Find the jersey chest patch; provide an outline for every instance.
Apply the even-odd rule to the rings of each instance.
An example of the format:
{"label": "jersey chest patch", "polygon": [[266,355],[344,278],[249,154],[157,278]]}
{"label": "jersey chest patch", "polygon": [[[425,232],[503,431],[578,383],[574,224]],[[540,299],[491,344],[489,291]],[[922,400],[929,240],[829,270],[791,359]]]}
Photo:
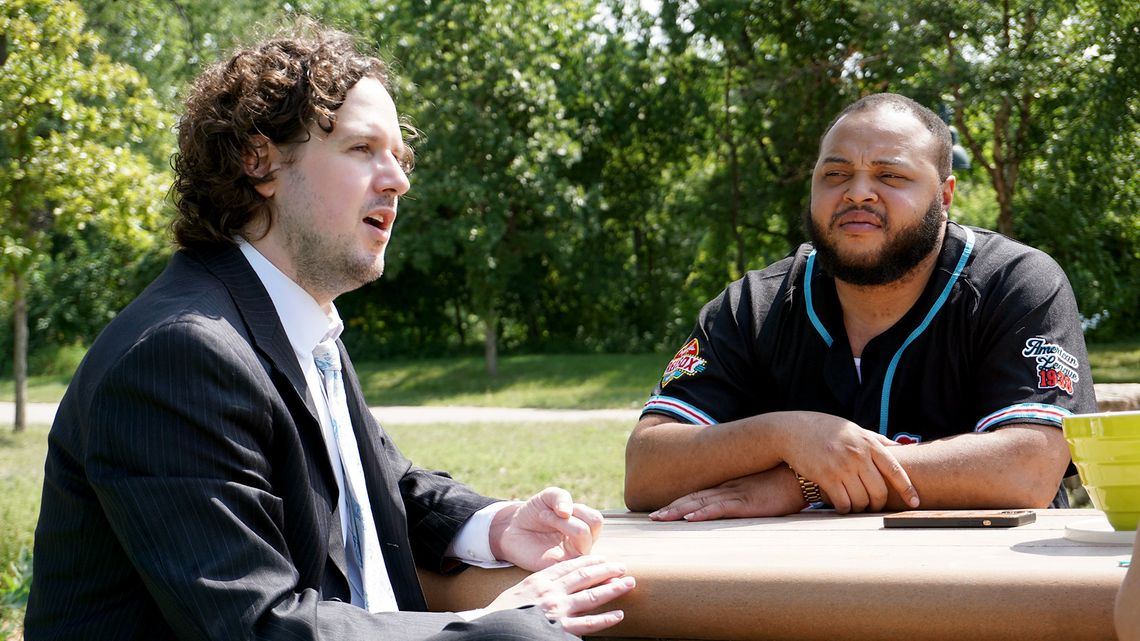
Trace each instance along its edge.
{"label": "jersey chest patch", "polygon": [[1037,380],[1036,382],[1038,389],[1045,389],[1056,388],[1064,391],[1071,395],[1074,393],[1074,385],[1080,381],[1078,371],[1080,366],[1078,360],[1058,345],[1050,342],[1045,337],[1034,337],[1027,340],[1022,352],[1023,356],[1034,361]]}
{"label": "jersey chest patch", "polygon": [[661,379],[662,388],[666,387],[669,383],[684,376],[692,376],[703,371],[707,365],[707,361],[699,356],[699,344],[697,339],[693,338],[678,351],[668,365]]}

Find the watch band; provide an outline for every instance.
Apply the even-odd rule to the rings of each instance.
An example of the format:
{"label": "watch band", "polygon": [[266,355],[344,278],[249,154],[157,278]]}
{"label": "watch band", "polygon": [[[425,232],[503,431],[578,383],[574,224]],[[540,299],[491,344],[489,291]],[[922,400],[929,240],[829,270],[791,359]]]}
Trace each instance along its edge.
{"label": "watch band", "polygon": [[805,478],[797,472],[794,472],[799,485],[804,500],[808,505],[824,501],[820,488],[816,483]]}

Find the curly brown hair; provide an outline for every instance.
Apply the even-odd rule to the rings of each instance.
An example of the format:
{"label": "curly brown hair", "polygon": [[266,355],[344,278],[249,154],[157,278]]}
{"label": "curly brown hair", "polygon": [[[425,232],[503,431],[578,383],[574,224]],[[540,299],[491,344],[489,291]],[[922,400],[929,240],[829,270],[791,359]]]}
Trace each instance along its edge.
{"label": "curly brown hair", "polygon": [[247,153],[255,156],[264,139],[288,149],[309,139],[309,126],[314,123],[330,133],[335,125],[335,111],[343,104],[346,94],[362,77],[373,77],[389,88],[389,68],[378,58],[359,52],[355,39],[347,33],[323,27],[309,18],[299,18],[283,32],[259,44],[236,51],[229,60],[209,66],[192,85],[178,128],[179,149],[172,162],[176,178],[172,187],[177,214],[171,226],[176,243],[183,248],[234,244],[234,237],[251,222],[264,214],[271,224],[269,203],[254,187],[274,179],[272,172],[258,179],[247,174],[244,160]]}

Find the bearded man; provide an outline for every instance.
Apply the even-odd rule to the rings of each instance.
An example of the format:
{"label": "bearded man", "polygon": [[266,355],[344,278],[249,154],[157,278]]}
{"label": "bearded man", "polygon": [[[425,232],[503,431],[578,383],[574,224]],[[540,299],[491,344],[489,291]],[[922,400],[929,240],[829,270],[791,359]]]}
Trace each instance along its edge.
{"label": "bearded man", "polygon": [[947,220],[954,192],[950,130],[933,112],[905,96],[876,93],[851,104],[833,120],[821,140],[804,224],[811,240],[777,263],[746,275],[705,306],[693,331],[656,386],[627,445],[626,504],[661,520],[783,515],[827,503],[841,513],[883,510],[1068,506],[1061,479],[1071,467],[1060,418],[1097,409],[1076,302],[1066,275],[1048,255],[989,231],[962,226]]}

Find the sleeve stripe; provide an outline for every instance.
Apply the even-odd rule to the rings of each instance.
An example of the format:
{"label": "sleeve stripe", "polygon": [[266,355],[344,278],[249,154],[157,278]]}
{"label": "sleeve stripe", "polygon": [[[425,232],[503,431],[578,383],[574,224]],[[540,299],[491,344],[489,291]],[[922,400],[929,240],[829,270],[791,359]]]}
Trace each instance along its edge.
{"label": "sleeve stripe", "polygon": [[1045,421],[1061,426],[1063,417],[1072,415],[1071,411],[1065,408],[1053,405],[1032,403],[1024,403],[1010,406],[994,412],[978,421],[974,431],[980,432],[985,431],[997,425],[1019,419],[1033,419]]}
{"label": "sleeve stripe", "polygon": [[679,399],[661,395],[650,396],[643,409],[643,414],[649,411],[666,413],[677,417],[691,423],[702,425],[714,425],[718,423],[701,410]]}

